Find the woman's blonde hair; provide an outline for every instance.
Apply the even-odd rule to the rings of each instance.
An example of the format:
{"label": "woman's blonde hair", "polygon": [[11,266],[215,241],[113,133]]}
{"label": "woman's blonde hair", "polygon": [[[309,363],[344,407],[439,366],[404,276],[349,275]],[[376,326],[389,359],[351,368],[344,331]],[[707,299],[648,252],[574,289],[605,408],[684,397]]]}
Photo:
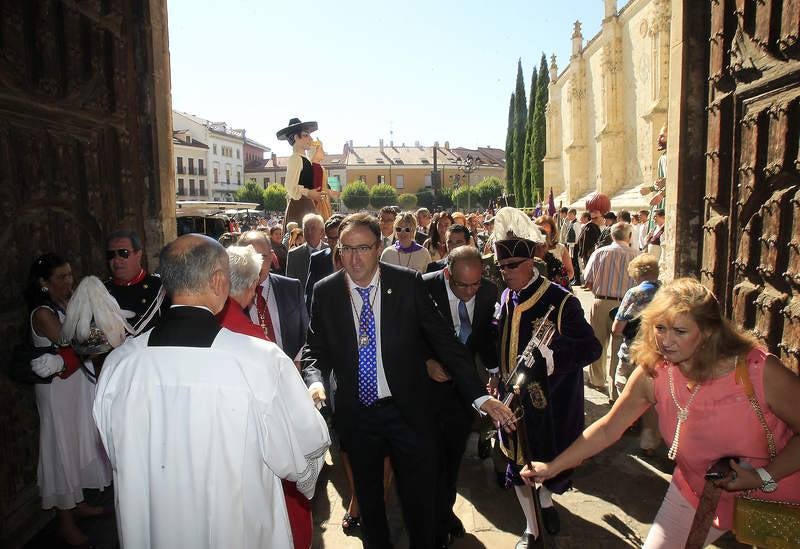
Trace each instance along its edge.
{"label": "woman's blonde hair", "polygon": [[415,215],[409,212],[402,212],[396,216],[394,223],[394,229],[402,225],[408,225],[412,230],[412,239],[417,228],[417,223]]}
{"label": "woman's blonde hair", "polygon": [[653,255],[645,253],[635,257],[628,265],[627,271],[630,276],[635,279],[642,280],[650,276],[657,278],[659,275],[659,268],[658,259]]}
{"label": "woman's blonde hair", "polygon": [[736,356],[748,352],[759,344],[754,337],[737,329],[730,321],[723,317],[717,300],[713,293],[693,278],[680,278],[662,286],[648,306],[642,311],[640,328],[631,349],[631,357],[634,362],[647,370],[649,374],[654,376],[657,368],[664,360],[656,341],[656,326],[663,324],[671,325],[677,315],[686,313],[699,326],[702,333],[703,341],[695,352],[693,370],[688,374],[691,379],[701,382],[710,378],[715,364],[722,359]]}
{"label": "woman's blonde hair", "polygon": [[304,237],[302,228],[295,228],[290,231],[290,236],[287,243],[287,248],[291,248],[295,244],[299,238],[303,238]]}

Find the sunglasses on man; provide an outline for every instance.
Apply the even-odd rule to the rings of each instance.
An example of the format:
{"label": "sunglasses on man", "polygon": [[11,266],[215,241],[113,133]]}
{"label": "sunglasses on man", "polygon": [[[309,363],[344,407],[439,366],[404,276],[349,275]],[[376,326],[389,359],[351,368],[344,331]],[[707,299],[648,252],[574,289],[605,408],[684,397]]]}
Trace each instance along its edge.
{"label": "sunglasses on man", "polygon": [[504,264],[498,264],[498,269],[502,271],[507,270],[513,270],[517,268],[529,259],[522,259],[515,262],[511,262]]}
{"label": "sunglasses on man", "polygon": [[111,260],[118,256],[119,257],[125,259],[130,258],[131,250],[122,248],[124,249],[117,249],[107,250],[106,254],[107,260]]}

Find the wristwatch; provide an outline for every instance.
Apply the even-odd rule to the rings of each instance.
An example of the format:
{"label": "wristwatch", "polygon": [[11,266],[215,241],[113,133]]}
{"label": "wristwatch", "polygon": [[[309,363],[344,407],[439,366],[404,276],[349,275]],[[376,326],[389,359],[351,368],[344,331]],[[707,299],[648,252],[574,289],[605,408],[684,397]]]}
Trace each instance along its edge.
{"label": "wristwatch", "polygon": [[767,471],[763,468],[756,468],[755,470],[761,479],[762,480],[762,484],[760,488],[762,492],[769,493],[773,492],[777,489],[778,485],[777,483]]}

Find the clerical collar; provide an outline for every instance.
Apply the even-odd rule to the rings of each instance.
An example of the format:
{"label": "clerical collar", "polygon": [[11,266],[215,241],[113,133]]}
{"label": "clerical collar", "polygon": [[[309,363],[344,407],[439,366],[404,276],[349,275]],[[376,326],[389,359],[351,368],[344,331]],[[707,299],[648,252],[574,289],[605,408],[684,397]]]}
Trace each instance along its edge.
{"label": "clerical collar", "polygon": [[188,305],[178,304],[174,304],[170,306],[170,309],[181,308],[195,308],[204,309],[206,310],[213,315],[213,313],[210,308],[200,305]]}
{"label": "clerical collar", "polygon": [[117,286],[131,286],[137,284],[143,280],[147,274],[145,270],[141,269],[138,275],[132,279],[128,281],[123,281],[117,278],[112,277],[112,283]]}

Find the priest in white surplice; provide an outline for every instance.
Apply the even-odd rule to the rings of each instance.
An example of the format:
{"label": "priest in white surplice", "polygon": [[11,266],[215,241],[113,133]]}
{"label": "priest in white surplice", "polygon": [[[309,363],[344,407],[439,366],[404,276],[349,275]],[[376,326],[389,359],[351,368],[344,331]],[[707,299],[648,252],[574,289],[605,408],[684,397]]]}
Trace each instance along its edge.
{"label": "priest in white surplice", "polygon": [[225,304],[230,284],[228,257],[222,245],[202,235],[185,235],[167,245],[160,255],[160,273],[174,305],[154,329],[128,341],[108,356],[99,379],[93,413],[113,468],[119,536],[123,548],[292,548],[292,540],[280,478],[296,482],[299,490],[310,499],[330,440],[324,420],[320,417],[294,364],[275,344],[222,329],[214,317]]}

